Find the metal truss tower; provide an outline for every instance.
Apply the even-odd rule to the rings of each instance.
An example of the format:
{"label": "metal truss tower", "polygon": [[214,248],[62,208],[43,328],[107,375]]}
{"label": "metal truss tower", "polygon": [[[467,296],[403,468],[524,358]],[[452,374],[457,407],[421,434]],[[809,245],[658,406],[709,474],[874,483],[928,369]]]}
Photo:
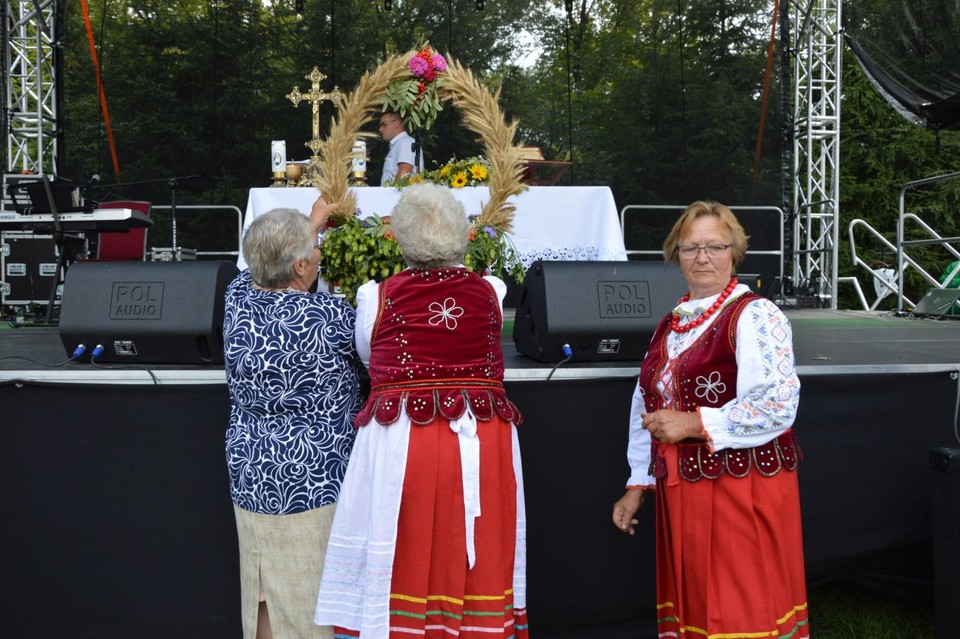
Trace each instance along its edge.
{"label": "metal truss tower", "polygon": [[59,172],[58,149],[63,139],[59,119],[62,96],[61,85],[62,54],[60,32],[59,6],[66,0],[0,0],[2,9],[4,80],[4,101],[2,122],[5,138],[5,158],[4,173],[28,173],[55,175]]}
{"label": "metal truss tower", "polygon": [[791,0],[793,14],[791,50],[794,56],[793,225],[792,229],[793,249],[792,280],[795,287],[809,284],[823,306],[835,309],[838,268],[840,153],[840,112],[842,57],[841,0]]}

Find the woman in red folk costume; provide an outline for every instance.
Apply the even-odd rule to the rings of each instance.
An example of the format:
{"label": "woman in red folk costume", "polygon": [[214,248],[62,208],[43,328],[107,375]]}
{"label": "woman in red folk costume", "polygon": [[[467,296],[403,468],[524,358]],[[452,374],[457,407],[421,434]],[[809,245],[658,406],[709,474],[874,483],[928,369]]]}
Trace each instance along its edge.
{"label": "woman in red folk costume", "polygon": [[447,189],[431,184],[407,186],[391,215],[391,226],[409,268],[379,284],[370,281],[357,291],[357,347],[370,372],[371,392],[358,417],[359,431],[346,474],[327,551],[314,622],[336,626],[336,636],[370,639],[527,637],[525,593],[525,524],[522,478],[516,427],[521,415],[504,393],[501,344],[502,300],[507,288],[500,279],[476,275],[461,265],[469,241],[465,211]]}
{"label": "woman in red folk costume", "polygon": [[685,210],[664,242],[665,260],[679,265],[690,290],[656,330],[642,365],[633,401],[628,449],[631,476],[625,494],[613,507],[613,523],[633,535],[637,512],[648,492],[656,491],[657,607],[659,637],[746,639],[758,637],[809,638],[797,471],[800,452],[792,426],[796,415],[800,385],[795,369],[790,322],[775,305],[736,282],[735,268],[745,255],[748,238],[731,210],[719,203],[697,201]]}

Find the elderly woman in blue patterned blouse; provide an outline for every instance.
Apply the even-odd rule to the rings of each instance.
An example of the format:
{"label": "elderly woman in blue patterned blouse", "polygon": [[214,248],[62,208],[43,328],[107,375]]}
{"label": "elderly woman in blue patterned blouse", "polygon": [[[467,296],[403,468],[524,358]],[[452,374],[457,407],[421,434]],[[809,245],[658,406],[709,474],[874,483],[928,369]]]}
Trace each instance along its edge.
{"label": "elderly woman in blue patterned blouse", "polygon": [[293,209],[276,209],[256,218],[243,238],[243,252],[250,268],[241,272],[226,292],[224,335],[225,366],[231,405],[230,423],[226,433],[226,456],[239,540],[243,639],[332,637],[332,628],[314,626],[312,616],[330,527],[355,434],[353,421],[359,407],[358,359],[354,344],[355,312],[347,303],[324,292],[309,293],[318,276],[319,252],[317,236],[335,207],[319,198],[308,217]]}

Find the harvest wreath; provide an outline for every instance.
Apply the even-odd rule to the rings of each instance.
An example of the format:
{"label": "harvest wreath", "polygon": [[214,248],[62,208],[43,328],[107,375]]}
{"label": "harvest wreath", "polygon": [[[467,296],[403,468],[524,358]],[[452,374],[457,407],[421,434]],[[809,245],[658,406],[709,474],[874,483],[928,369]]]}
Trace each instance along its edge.
{"label": "harvest wreath", "polygon": [[[343,98],[340,109],[319,149],[321,172],[317,184],[327,201],[341,203],[331,219],[332,227],[325,237],[321,272],[326,281],[338,285],[352,303],[356,289],[369,279],[381,280],[403,269],[404,264],[398,247],[383,219],[375,216],[362,220],[358,218],[356,195],[348,187],[355,140],[359,137],[373,137],[373,133],[360,130],[380,114],[390,86],[415,78],[410,61],[422,54],[416,48],[404,54],[390,56],[374,70],[363,75],[354,91]],[[506,274],[518,281],[523,279],[523,268],[509,240],[515,208],[507,199],[523,191],[521,149],[513,143],[517,123],[508,124],[498,102],[499,92],[492,93],[456,60],[448,57],[435,91],[441,102],[449,102],[461,112],[464,125],[479,136],[489,168],[489,198],[474,221],[465,265],[478,273],[489,270],[498,275]]]}

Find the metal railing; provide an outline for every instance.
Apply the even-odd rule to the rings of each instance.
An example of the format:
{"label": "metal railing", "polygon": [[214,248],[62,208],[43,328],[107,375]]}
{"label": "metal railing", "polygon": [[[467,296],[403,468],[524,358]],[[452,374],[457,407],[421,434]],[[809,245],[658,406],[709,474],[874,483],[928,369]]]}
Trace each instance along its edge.
{"label": "metal railing", "polygon": [[[948,288],[953,279],[960,274],[960,263],[954,266],[942,279],[931,273],[914,257],[909,254],[907,250],[910,246],[939,245],[949,253],[955,261],[960,262],[960,250],[955,245],[960,242],[960,237],[943,237],[914,213],[904,213],[900,218],[898,226],[898,238],[902,238],[907,222],[915,223],[927,238],[916,240],[900,240],[896,243],[890,241],[863,219],[854,219],[848,226],[848,236],[850,244],[853,264],[869,273],[873,278],[877,297],[871,305],[867,303],[858,279],[854,276],[839,278],[838,282],[847,283],[853,285],[859,297],[864,310],[875,310],[881,301],[889,294],[896,294],[898,298],[898,310],[903,310],[904,302],[912,309],[917,304],[904,294],[903,287],[907,270],[912,269],[934,288]],[[891,253],[896,253],[898,257],[898,267],[896,271],[886,267],[880,268],[872,266],[862,258],[857,245],[857,237],[865,234]]]}
{"label": "metal railing", "polygon": [[[902,187],[899,194],[899,213],[897,229],[897,269],[900,285],[898,293],[898,310],[903,310],[903,276],[905,256],[904,247],[927,244],[940,244],[946,248],[955,256],[959,255],[950,243],[960,240],[960,238],[942,238],[914,215],[906,213],[905,208],[906,193],[910,190],[942,182],[955,180],[960,178],[960,171],[948,174],[909,182]],[[923,229],[934,236],[926,240],[904,241],[904,234],[905,222],[910,216],[921,223]],[[938,279],[930,277],[926,271],[919,269],[925,278],[937,287],[942,288]],[[945,283],[949,283],[951,278],[947,278]]]}
{"label": "metal railing", "polygon": [[854,266],[865,269],[872,275],[877,296],[873,304],[868,304],[857,277],[853,276],[842,277],[838,278],[838,284],[845,283],[853,285],[864,310],[875,310],[881,301],[889,294],[899,294],[899,289],[896,282],[903,279],[894,272],[891,280],[888,267],[876,268],[861,258],[857,248],[856,237],[856,231],[859,229],[871,236],[885,248],[892,253],[896,253],[896,247],[866,221],[861,219],[854,219],[848,226],[848,234]]}
{"label": "metal railing", "polygon": [[[236,218],[237,228],[237,247],[241,246],[243,227],[243,213],[239,207],[232,205],[181,205],[177,204],[176,211],[178,214],[182,211],[208,211],[216,213],[222,212],[234,212]],[[230,257],[237,258],[239,255],[239,248],[232,250],[215,251],[197,250],[196,257]],[[155,205],[151,208],[155,210],[170,211],[173,207],[170,205]]]}
{"label": "metal railing", "polygon": [[[775,218],[777,233],[775,248],[748,249],[747,256],[762,256],[775,257],[777,261],[776,277],[783,277],[784,252],[783,245],[783,231],[784,215],[781,208],[769,206],[729,206],[734,213],[749,212],[757,212],[763,215],[768,214]],[[687,205],[627,205],[620,210],[620,222],[626,248],[627,242],[627,222],[628,214],[641,214],[648,215],[653,211],[667,211],[678,214],[687,208]],[[662,243],[676,219],[677,215],[673,215],[665,231],[659,237],[651,238],[656,248],[643,248],[635,249],[625,248],[628,258],[632,255],[644,257],[662,257]]]}

